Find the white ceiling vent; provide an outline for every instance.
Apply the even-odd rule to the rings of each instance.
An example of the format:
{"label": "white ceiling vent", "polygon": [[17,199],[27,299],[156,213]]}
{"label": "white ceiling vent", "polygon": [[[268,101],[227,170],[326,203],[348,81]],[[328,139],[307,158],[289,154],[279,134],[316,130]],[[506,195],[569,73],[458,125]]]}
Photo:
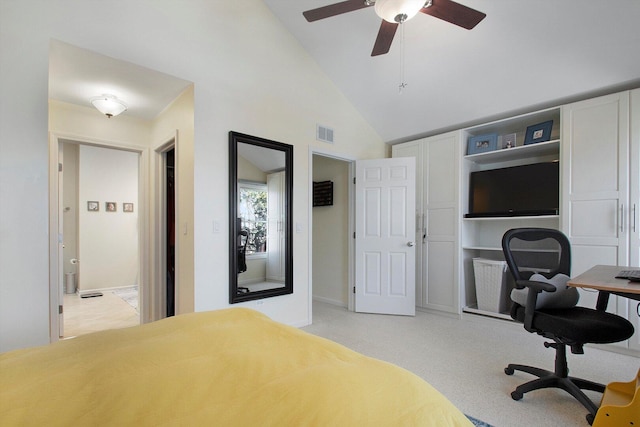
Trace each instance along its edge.
{"label": "white ceiling vent", "polygon": [[317,125],[317,130],[316,134],[317,140],[333,144],[334,142],[334,133],[333,129],[321,125]]}

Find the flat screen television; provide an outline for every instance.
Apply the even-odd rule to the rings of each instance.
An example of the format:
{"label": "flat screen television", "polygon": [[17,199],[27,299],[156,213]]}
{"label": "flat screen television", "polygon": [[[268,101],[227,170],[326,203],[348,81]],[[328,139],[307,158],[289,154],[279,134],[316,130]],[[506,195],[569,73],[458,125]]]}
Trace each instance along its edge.
{"label": "flat screen television", "polygon": [[466,218],[553,215],[557,215],[559,211],[559,162],[544,162],[539,163],[496,169],[472,172],[470,176],[469,199],[469,213],[465,215]]}

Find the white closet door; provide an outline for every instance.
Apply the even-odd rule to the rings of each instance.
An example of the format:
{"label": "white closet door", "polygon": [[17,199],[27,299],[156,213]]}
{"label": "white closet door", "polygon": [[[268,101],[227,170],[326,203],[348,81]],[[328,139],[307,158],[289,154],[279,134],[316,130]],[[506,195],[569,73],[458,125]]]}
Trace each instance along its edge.
{"label": "white closet door", "polygon": [[458,242],[459,206],[458,199],[459,195],[458,168],[459,157],[458,150],[458,132],[452,132],[423,140],[424,214],[423,261],[423,285],[424,307],[455,313],[459,312],[458,255]]}
{"label": "white closet door", "polygon": [[267,175],[267,252],[266,275],[267,281],[285,282],[285,261],[284,254],[285,250],[284,233],[284,187],[285,171],[274,173]]}
{"label": "white closet door", "polygon": [[[572,245],[572,275],[578,275],[597,264],[627,265],[629,258],[627,215],[629,192],[629,97],[628,92],[624,92],[563,106],[562,169],[562,230],[570,238]],[[594,307],[597,293],[581,292],[581,305]],[[609,304],[609,310],[616,311],[614,297]]]}

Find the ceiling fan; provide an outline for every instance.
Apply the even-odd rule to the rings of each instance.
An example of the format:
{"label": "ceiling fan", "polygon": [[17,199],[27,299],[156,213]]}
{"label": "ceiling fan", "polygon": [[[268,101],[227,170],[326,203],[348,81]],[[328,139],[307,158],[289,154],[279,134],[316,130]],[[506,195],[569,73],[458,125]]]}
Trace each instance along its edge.
{"label": "ceiling fan", "polygon": [[377,15],[381,17],[382,21],[371,55],[375,56],[386,54],[389,50],[398,26],[410,19],[419,12],[435,17],[469,30],[473,28],[486,17],[486,14],[450,0],[412,0],[348,0],[303,12],[304,17],[310,22],[373,6]]}

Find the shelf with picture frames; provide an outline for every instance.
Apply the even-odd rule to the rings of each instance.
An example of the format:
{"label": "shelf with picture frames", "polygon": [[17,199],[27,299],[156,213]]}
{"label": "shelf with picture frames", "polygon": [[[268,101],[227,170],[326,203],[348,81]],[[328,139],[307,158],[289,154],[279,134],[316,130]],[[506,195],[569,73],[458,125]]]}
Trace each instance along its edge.
{"label": "shelf with picture frames", "polygon": [[[538,158],[558,155],[560,147],[560,108],[553,108],[489,123],[465,129],[463,133],[465,142],[474,137],[494,134],[498,136],[496,149],[473,154],[465,155],[465,159],[478,164],[485,164],[505,162],[530,158]],[[525,139],[528,128],[544,123],[552,120],[552,125],[550,135],[545,135],[543,141],[525,145]],[[504,147],[508,144],[506,136],[515,134],[515,146],[511,145],[509,149]]]}
{"label": "shelf with picture frames", "polygon": [[512,160],[528,158],[543,157],[558,154],[560,147],[560,140],[556,139],[550,141],[526,145],[517,146],[512,148],[501,149],[475,154],[465,156],[466,159],[478,164],[486,164],[511,161]]}

